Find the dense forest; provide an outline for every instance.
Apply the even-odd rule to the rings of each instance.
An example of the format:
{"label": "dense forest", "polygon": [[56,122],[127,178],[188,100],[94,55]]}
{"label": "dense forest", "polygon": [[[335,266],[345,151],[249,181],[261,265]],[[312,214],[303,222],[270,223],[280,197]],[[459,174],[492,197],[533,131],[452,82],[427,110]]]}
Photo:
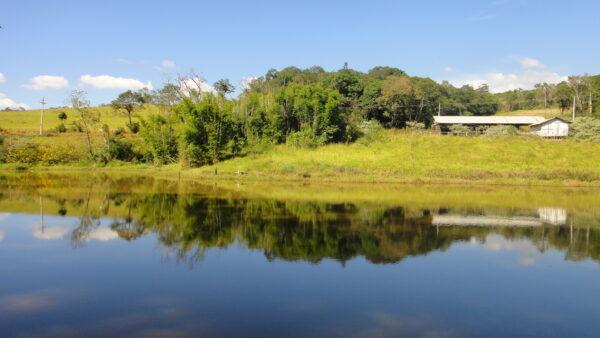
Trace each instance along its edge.
{"label": "dense forest", "polygon": [[[498,111],[498,102],[486,87],[475,89],[468,86],[456,88],[448,83],[439,84],[428,78],[411,77],[401,70],[389,67],[377,67],[363,73],[345,67],[337,71],[327,72],[318,66],[305,69],[290,67],[278,71],[270,70],[263,76],[252,81],[235,100],[227,97],[235,88],[226,80],[217,81],[214,86],[215,92],[200,91],[202,80],[194,76],[180,79],[181,86],[172,84],[167,85],[149,98],[165,108],[166,115],[153,117],[142,122],[142,133],[151,148],[154,160],[160,162],[169,162],[177,157],[192,165],[200,165],[214,162],[247,151],[252,151],[267,144],[289,143],[304,146],[313,146],[334,142],[350,142],[361,136],[365,129],[372,128],[376,125],[391,128],[403,128],[408,125],[425,127],[431,124],[433,115],[440,113],[451,114],[491,115]],[[178,132],[176,124],[183,126]]]}

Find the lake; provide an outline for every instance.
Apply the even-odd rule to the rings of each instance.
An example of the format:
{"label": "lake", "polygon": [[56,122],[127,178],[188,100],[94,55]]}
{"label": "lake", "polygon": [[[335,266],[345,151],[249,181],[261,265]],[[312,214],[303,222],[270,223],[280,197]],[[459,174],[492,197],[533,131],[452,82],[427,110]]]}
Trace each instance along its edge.
{"label": "lake", "polygon": [[185,337],[189,336],[248,337],[598,337],[600,329],[600,191],[591,189],[495,187],[410,186],[242,183],[238,182],[196,182],[123,175],[42,174],[0,174],[0,337]]}

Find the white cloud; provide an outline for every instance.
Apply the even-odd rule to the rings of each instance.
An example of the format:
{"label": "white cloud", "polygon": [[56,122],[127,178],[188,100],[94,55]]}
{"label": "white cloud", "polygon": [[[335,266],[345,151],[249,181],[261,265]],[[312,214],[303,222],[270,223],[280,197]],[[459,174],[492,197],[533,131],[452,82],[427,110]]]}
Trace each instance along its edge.
{"label": "white cloud", "polygon": [[12,214],[9,213],[0,213],[0,222],[7,218]]}
{"label": "white cloud", "polygon": [[476,88],[484,84],[488,84],[491,92],[495,93],[518,89],[532,89],[535,84],[547,82],[553,84],[567,80],[567,76],[561,75],[555,72],[548,70],[539,60],[531,58],[524,58],[518,61],[522,68],[517,72],[503,73],[505,72],[490,72],[483,74],[465,75],[449,82],[457,86],[470,85]]}
{"label": "white cloud", "polygon": [[491,234],[486,237],[482,246],[484,249],[495,252],[508,251],[513,251],[519,253],[519,264],[523,266],[530,266],[535,264],[542,255],[538,248],[529,240],[521,239],[508,239],[496,234]]}
{"label": "white cloud", "polygon": [[455,70],[451,67],[449,66],[445,66],[447,67],[444,67],[443,71],[446,73],[450,73],[454,71]]}
{"label": "white cloud", "polygon": [[248,76],[250,77],[245,77],[240,80],[240,85],[244,90],[249,88],[250,84],[257,79],[259,78],[254,76]]}
{"label": "white cloud", "polygon": [[149,80],[146,84],[136,79],[108,76],[110,75],[103,75],[93,76],[88,74],[80,76],[80,83],[84,85],[88,85],[100,89],[109,89],[132,90],[137,90],[145,88],[149,89],[153,89],[152,83]]}
{"label": "white cloud", "polygon": [[62,226],[46,227],[42,228],[41,226],[37,226],[33,229],[32,233],[35,238],[41,240],[56,240],[64,238],[68,233],[68,229]]}
{"label": "white cloud", "polygon": [[534,58],[529,58],[527,57],[520,60],[519,61],[519,62],[523,68],[527,69],[536,68],[541,69],[545,68],[545,64],[544,66],[539,60]]}
{"label": "white cloud", "polygon": [[119,238],[118,233],[115,231],[111,229],[103,227],[95,229],[91,231],[87,237],[87,239],[91,240],[106,241],[113,240]]}
{"label": "white cloud", "polygon": [[0,92],[0,109],[10,108],[11,109],[17,109],[22,108],[27,109],[31,108],[27,104],[23,103],[18,103],[8,97],[4,94]]}
{"label": "white cloud", "polygon": [[131,64],[134,62],[130,60],[125,58],[118,58],[117,57],[116,62],[124,64]]}
{"label": "white cloud", "polygon": [[22,87],[33,90],[58,89],[62,89],[67,88],[69,84],[68,80],[61,76],[43,75],[33,77],[29,82],[29,83],[22,85]]}
{"label": "white cloud", "polygon": [[161,67],[165,69],[171,69],[176,68],[176,63],[172,60],[166,59],[161,62]]}
{"label": "white cloud", "polygon": [[0,83],[2,83],[6,82],[6,78],[3,73],[0,72]]}
{"label": "white cloud", "polygon": [[216,91],[215,89],[202,78],[198,77],[194,77],[196,78],[189,78],[182,81],[181,80],[180,86],[183,91],[188,92],[192,90],[203,92],[208,92],[215,93]]}

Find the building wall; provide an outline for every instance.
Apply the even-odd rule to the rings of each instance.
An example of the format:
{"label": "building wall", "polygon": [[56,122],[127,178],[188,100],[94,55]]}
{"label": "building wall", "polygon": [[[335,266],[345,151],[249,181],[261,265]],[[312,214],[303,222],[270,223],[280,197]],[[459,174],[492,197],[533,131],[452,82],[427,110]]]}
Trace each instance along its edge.
{"label": "building wall", "polygon": [[542,137],[567,137],[569,133],[569,124],[559,120],[554,120],[554,121],[535,127],[534,133]]}

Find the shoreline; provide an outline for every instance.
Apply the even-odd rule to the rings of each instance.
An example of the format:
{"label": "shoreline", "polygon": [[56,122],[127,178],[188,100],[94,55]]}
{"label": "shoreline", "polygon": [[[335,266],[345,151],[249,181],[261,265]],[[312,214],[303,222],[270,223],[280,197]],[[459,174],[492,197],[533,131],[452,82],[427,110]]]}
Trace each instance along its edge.
{"label": "shoreline", "polygon": [[35,173],[64,174],[86,172],[116,174],[148,175],[158,178],[183,179],[201,182],[236,182],[285,184],[286,183],[302,184],[353,185],[384,185],[388,184],[397,185],[426,185],[467,187],[483,187],[487,186],[512,187],[585,188],[600,188],[600,181],[587,181],[568,179],[548,180],[508,177],[486,173],[490,178],[471,179],[428,176],[387,176],[386,178],[363,175],[355,175],[341,174],[328,176],[311,174],[307,177],[296,173],[287,175],[283,174],[275,174],[267,175],[261,172],[254,173],[238,173],[224,172],[210,173],[215,166],[209,166],[198,168],[181,169],[178,165],[171,165],[159,167],[146,164],[133,165],[129,164],[122,165],[114,164],[106,166],[84,165],[71,166],[67,165],[53,166],[36,166],[23,168],[17,164],[1,164],[0,169],[0,174],[7,173],[15,174],[24,173]]}

